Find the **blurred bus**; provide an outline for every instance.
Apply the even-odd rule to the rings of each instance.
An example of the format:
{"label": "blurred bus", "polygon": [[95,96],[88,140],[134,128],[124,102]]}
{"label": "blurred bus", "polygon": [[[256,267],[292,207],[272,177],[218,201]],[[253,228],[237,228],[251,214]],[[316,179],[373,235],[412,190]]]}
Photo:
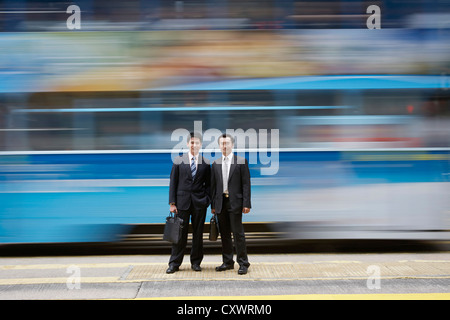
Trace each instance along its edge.
{"label": "blurred bus", "polygon": [[[253,130],[279,130],[279,140],[265,146],[245,144],[240,151],[249,159],[257,159],[250,163],[252,182],[252,213],[243,217],[246,223],[260,224],[280,237],[292,239],[448,239],[450,218],[450,96],[448,77],[436,76],[312,76],[242,80],[234,80],[175,85],[148,90],[115,92],[31,92],[27,94],[5,93],[1,94],[0,163],[0,243],[105,242],[123,240],[139,226],[162,225],[168,212],[168,186],[174,148],[184,144],[185,136],[173,140],[172,133],[179,128],[193,132],[195,121],[201,121],[202,131],[214,128],[221,132],[231,129]],[[268,175],[261,171],[276,162],[277,169]],[[217,149],[207,155],[212,160],[220,156]],[[265,157],[274,163],[262,162],[261,152],[269,150]],[[215,146],[213,140],[204,142],[203,148]]]}

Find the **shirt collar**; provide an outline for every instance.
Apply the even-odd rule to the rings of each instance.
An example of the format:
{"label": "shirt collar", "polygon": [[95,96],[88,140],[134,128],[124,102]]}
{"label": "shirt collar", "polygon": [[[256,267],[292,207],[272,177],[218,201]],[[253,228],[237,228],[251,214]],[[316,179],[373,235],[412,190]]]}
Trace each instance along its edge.
{"label": "shirt collar", "polygon": [[190,153],[190,151],[188,152],[189,156],[189,160],[192,160],[192,157],[195,157],[195,161],[198,161],[198,158],[199,154],[198,154],[195,156]]}
{"label": "shirt collar", "polygon": [[222,153],[222,159],[224,162],[225,159],[230,160],[233,158],[233,152],[232,152],[227,156],[225,157]]}

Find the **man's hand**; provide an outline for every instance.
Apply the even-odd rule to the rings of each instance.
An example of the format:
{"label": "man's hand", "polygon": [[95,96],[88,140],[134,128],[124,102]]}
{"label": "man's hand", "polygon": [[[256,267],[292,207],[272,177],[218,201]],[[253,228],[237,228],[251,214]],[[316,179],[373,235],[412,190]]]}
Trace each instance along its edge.
{"label": "man's hand", "polygon": [[170,207],[170,212],[174,213],[178,213],[177,208],[174,204],[171,204]]}
{"label": "man's hand", "polygon": [[246,214],[250,212],[250,208],[244,207],[242,211],[245,215]]}
{"label": "man's hand", "polygon": [[214,216],[215,213],[215,209],[211,209],[211,212]]}

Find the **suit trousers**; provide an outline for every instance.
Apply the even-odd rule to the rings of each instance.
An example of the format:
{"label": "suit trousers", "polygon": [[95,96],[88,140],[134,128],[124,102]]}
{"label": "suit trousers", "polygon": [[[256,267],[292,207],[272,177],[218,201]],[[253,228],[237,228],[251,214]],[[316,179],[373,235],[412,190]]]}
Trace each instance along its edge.
{"label": "suit trousers", "polygon": [[193,232],[192,245],[190,256],[191,265],[200,265],[203,259],[203,231],[206,215],[206,207],[202,208],[195,208],[192,201],[188,210],[178,210],[178,215],[183,221],[183,227],[181,239],[178,244],[173,244],[169,261],[170,266],[178,267],[182,264],[187,244],[189,221],[191,219]]}
{"label": "suit trousers", "polygon": [[229,198],[223,197],[223,206],[221,211],[218,215],[219,228],[222,244],[222,251],[223,263],[227,265],[234,265],[233,254],[233,243],[231,237],[231,233],[233,234],[234,244],[236,251],[237,261],[239,265],[249,267],[250,265],[247,254],[245,234],[242,222],[242,212],[232,212],[231,210]]}

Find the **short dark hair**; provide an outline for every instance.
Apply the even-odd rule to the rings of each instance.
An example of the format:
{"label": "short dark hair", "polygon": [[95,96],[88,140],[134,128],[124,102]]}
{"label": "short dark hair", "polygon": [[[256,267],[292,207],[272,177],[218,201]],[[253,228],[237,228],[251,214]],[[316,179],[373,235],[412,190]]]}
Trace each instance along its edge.
{"label": "short dark hair", "polygon": [[219,138],[218,140],[218,144],[220,144],[220,139],[223,138],[228,138],[226,137],[230,138],[231,141],[234,146],[234,139],[232,135],[231,137],[231,135],[227,133],[223,133]]}
{"label": "short dark hair", "polygon": [[198,138],[202,144],[202,137],[201,133],[197,132],[190,132],[188,136],[187,137],[187,143],[189,143],[192,138]]}

